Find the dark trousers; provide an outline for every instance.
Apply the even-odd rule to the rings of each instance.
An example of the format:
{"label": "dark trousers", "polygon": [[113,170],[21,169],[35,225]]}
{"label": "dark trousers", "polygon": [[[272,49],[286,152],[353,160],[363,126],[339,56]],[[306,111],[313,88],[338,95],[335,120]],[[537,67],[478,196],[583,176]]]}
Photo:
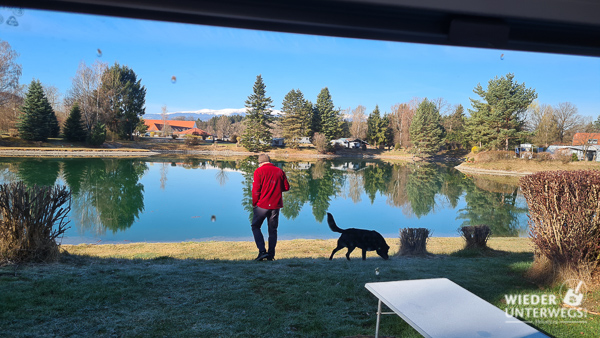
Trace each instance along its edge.
{"label": "dark trousers", "polygon": [[279,209],[264,209],[257,206],[253,210],[253,217],[251,227],[255,242],[260,253],[266,251],[264,238],[261,229],[261,227],[265,219],[267,219],[268,229],[268,245],[269,247],[268,252],[271,257],[275,257],[275,249],[277,241],[277,233],[279,213]]}

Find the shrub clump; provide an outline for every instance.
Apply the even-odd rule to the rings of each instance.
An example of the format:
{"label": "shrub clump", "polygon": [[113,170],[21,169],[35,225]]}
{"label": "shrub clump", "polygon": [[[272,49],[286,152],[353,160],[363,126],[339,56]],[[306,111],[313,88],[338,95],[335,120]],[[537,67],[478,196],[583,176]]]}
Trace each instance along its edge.
{"label": "shrub clump", "polygon": [[475,226],[467,226],[461,227],[459,231],[461,235],[466,241],[465,245],[465,249],[487,249],[487,242],[491,234],[491,229],[486,225],[477,225]]}
{"label": "shrub clump", "polygon": [[192,146],[200,144],[200,137],[193,135],[185,135],[184,139],[187,146]]}
{"label": "shrub clump", "polygon": [[573,278],[579,279],[589,283],[593,283],[593,279],[600,276],[600,171],[588,170],[584,171],[564,171],[542,172],[520,178],[520,186],[527,201],[529,210],[529,217],[530,235],[536,248],[536,255],[532,269],[534,273],[530,276],[541,282],[551,283],[564,281]]}
{"label": "shrub clump", "polygon": [[318,152],[322,154],[333,151],[333,147],[327,139],[325,135],[321,133],[315,133],[313,137],[312,142]]}
{"label": "shrub clump", "polygon": [[544,162],[551,161],[552,159],[552,154],[551,154],[547,152],[539,152],[541,153],[537,153],[534,158],[536,162]]}
{"label": "shrub clump", "polygon": [[56,241],[68,229],[67,225],[69,221],[65,221],[66,216],[70,210],[71,194],[65,186],[39,186],[28,187],[22,182],[13,183],[0,185],[0,214],[2,218],[0,222],[0,263],[43,262],[55,261],[58,257],[59,251],[59,245]]}
{"label": "shrub clump", "polygon": [[430,234],[429,230],[425,228],[404,228],[400,230],[400,247],[397,255],[427,255],[426,247],[426,243],[428,238]]}

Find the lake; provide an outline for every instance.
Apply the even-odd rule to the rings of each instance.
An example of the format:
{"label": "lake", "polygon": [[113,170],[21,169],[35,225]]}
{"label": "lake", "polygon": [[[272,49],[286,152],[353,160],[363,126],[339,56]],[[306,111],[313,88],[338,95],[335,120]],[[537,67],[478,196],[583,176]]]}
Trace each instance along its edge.
{"label": "lake", "polygon": [[[73,195],[68,229],[62,244],[95,243],[166,242],[221,240],[234,241],[253,241],[250,227],[252,174],[257,165],[255,157],[220,160],[198,157],[159,157],[118,159],[106,158],[0,158],[0,182],[5,183],[21,180],[30,185],[67,185]],[[320,239],[337,238],[339,234],[331,232],[326,223],[326,212],[332,213],[341,228],[360,228],[376,230],[386,237],[398,237],[399,229],[407,227],[431,229],[433,236],[456,237],[460,226],[487,224],[495,236],[527,236],[527,204],[518,187],[460,173],[453,166],[422,163],[390,163],[378,160],[337,159],[335,160],[272,162],[286,172],[291,188],[284,196],[284,206],[280,213],[279,239]]]}

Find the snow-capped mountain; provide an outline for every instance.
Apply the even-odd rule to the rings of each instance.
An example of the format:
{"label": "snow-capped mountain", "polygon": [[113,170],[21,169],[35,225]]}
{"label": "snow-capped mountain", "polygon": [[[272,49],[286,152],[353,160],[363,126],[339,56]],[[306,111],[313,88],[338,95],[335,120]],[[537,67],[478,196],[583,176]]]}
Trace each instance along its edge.
{"label": "snow-capped mountain", "polygon": [[[211,109],[202,109],[195,111],[189,111],[171,112],[167,113],[168,119],[172,119],[182,116],[188,118],[190,117],[194,120],[201,119],[199,120],[205,121],[211,119],[212,117],[224,115],[229,116],[233,115],[237,115],[246,116],[246,108],[228,108],[226,109],[215,110]],[[145,119],[162,119],[161,114],[146,114],[142,117]],[[281,112],[277,110],[273,110],[272,113],[274,115],[280,115]]]}

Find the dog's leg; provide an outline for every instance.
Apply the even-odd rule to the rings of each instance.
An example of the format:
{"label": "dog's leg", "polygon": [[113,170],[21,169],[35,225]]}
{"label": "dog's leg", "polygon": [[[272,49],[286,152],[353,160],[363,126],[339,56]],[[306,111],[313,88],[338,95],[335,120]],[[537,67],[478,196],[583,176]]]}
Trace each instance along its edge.
{"label": "dog's leg", "polygon": [[367,250],[363,249],[362,250],[362,260],[366,260],[366,256]]}
{"label": "dog's leg", "polygon": [[339,246],[335,248],[332,252],[330,256],[329,260],[333,260],[332,259],[335,253],[343,248],[343,246],[341,246],[337,245]]}
{"label": "dog's leg", "polygon": [[347,250],[346,256],[347,260],[350,260],[350,255],[355,248],[354,246],[350,246],[349,248],[348,246],[348,252]]}

